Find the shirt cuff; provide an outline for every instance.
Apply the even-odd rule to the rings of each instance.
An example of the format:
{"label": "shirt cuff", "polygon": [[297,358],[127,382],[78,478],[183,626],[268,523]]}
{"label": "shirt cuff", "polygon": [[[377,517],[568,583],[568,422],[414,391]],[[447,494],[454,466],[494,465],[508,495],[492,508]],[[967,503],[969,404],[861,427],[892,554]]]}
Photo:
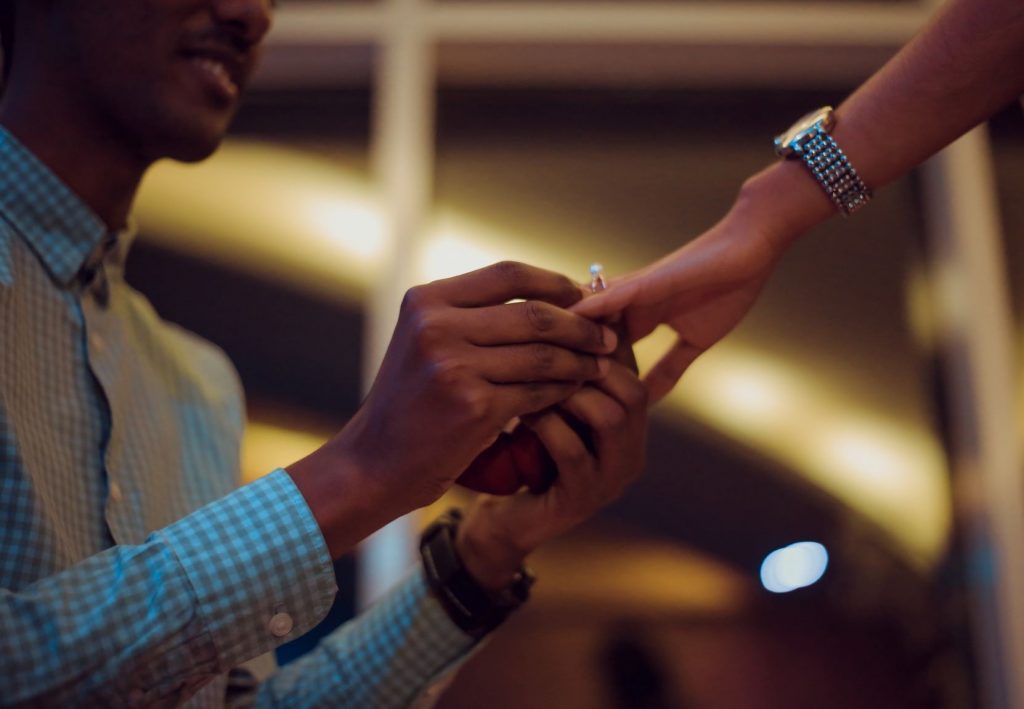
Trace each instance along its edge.
{"label": "shirt cuff", "polygon": [[345,675],[355,680],[333,696],[343,696],[357,707],[406,707],[433,699],[476,645],[476,640],[457,627],[429,589],[421,569],[416,569],[410,576],[352,622],[324,640],[325,652],[335,657],[336,665],[345,667]]}
{"label": "shirt cuff", "polygon": [[428,706],[434,702],[455,671],[480,645],[475,639],[458,628],[429,591],[421,570],[418,570],[367,610],[322,640],[317,649],[283,668],[261,688],[256,707],[299,706],[344,706],[353,709],[393,709]]}
{"label": "shirt cuff", "polygon": [[171,549],[184,570],[195,598],[195,607],[218,652],[221,672],[304,634],[326,616],[337,592],[332,562],[322,534],[310,510],[288,473],[280,469],[193,513],[156,534]]}

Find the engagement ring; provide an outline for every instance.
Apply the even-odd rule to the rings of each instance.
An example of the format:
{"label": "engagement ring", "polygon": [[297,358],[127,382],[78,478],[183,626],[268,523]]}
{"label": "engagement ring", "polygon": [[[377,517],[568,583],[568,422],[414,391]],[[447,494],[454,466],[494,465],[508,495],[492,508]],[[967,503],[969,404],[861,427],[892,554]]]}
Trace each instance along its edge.
{"label": "engagement ring", "polygon": [[593,263],[589,269],[591,278],[590,285],[590,289],[593,294],[606,289],[607,285],[603,273],[603,266],[599,263]]}

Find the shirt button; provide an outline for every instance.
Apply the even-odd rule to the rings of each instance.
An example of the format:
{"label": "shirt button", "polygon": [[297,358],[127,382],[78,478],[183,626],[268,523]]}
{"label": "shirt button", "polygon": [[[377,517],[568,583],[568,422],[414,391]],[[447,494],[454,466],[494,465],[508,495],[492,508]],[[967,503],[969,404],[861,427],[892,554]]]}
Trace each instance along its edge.
{"label": "shirt button", "polygon": [[270,632],[277,637],[283,637],[290,633],[294,626],[293,618],[288,613],[278,613],[271,618],[268,625]]}
{"label": "shirt button", "polygon": [[121,488],[118,483],[115,482],[110,485],[109,492],[109,496],[111,500],[116,503],[119,503],[123,501],[123,493]]}
{"label": "shirt button", "polygon": [[93,348],[96,352],[103,352],[105,348],[105,342],[103,337],[96,333],[92,333],[89,338],[91,344]]}

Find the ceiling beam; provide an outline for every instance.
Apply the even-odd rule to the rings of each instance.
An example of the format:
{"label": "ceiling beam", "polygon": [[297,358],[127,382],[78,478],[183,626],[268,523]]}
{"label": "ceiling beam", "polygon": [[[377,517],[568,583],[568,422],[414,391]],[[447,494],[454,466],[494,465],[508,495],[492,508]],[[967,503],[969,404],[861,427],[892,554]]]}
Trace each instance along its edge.
{"label": "ceiling beam", "polygon": [[[618,86],[622,85],[691,86],[846,86],[858,83],[881,65],[918,30],[934,10],[932,0],[915,3],[847,3],[822,5],[787,3],[698,3],[670,4],[662,2],[543,3],[502,1],[481,3],[455,2],[424,4],[416,25],[405,30],[439,47],[438,82],[443,85]],[[383,5],[326,5],[314,2],[294,2],[281,8],[256,85],[266,88],[371,85],[376,48],[382,45],[390,24]]]}
{"label": "ceiling beam", "polygon": [[[717,3],[611,2],[589,3],[513,2],[503,0],[489,3],[451,2],[427,5],[422,16],[422,30],[439,42],[491,41],[496,42],[663,42],[707,44],[797,45],[901,46],[918,30],[933,11],[932,3],[869,3],[855,2],[817,5],[810,3]],[[293,2],[282,7],[268,41],[272,45],[311,45],[376,42],[383,37],[388,19],[382,5],[327,5],[315,2]]]}

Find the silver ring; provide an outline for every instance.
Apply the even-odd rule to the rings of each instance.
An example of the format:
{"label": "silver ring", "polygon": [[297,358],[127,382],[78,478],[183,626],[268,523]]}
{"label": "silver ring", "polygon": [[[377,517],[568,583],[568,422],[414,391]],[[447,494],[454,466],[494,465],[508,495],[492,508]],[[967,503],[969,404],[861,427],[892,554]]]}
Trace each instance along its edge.
{"label": "silver ring", "polygon": [[599,263],[592,263],[589,269],[591,279],[590,282],[590,289],[593,294],[604,290],[608,287],[603,274],[603,266]]}

